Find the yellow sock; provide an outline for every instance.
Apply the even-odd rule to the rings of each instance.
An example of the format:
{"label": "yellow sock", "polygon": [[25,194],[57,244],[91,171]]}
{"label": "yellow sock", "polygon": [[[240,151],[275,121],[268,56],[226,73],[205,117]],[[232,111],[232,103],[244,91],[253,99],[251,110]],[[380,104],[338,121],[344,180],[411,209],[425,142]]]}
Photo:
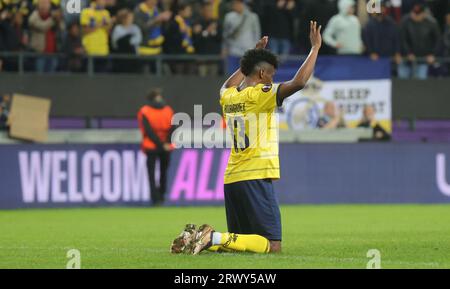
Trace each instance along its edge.
{"label": "yellow sock", "polygon": [[233,252],[234,250],[227,248],[222,247],[224,246],[218,245],[214,245],[210,247],[206,250],[212,252]]}
{"label": "yellow sock", "polygon": [[221,246],[226,249],[230,249],[236,251],[244,252],[263,253],[269,253],[270,249],[270,243],[268,239],[262,236],[258,235],[235,234],[233,233],[222,233],[221,240]]}
{"label": "yellow sock", "polygon": [[213,252],[218,252],[220,247],[222,246],[219,245],[214,245],[210,247],[206,250],[208,251]]}

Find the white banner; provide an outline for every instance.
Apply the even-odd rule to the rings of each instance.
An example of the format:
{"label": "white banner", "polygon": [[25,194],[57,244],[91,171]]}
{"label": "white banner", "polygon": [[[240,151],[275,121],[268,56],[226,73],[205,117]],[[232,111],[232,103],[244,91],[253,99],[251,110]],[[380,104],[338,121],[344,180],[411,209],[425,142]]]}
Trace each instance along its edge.
{"label": "white banner", "polygon": [[371,105],[374,107],[376,120],[389,131],[391,131],[391,80],[387,79],[377,80],[325,81],[316,78],[312,78],[303,90],[285,100],[280,113],[280,128],[299,130],[307,128],[316,128],[318,120],[322,116],[324,104],[328,101],[333,101],[341,111],[345,120],[349,127],[354,127],[361,120],[364,106]]}

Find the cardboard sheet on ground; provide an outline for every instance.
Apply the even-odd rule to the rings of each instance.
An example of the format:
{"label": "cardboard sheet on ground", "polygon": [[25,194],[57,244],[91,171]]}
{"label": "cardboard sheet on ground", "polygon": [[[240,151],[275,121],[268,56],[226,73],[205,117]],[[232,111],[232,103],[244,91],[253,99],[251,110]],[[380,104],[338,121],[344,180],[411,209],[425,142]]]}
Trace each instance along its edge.
{"label": "cardboard sheet on ground", "polygon": [[49,123],[49,116],[51,104],[50,100],[46,98],[16,94],[14,94],[12,100],[10,114],[8,121],[10,125],[10,137],[37,142],[44,142],[47,140]]}

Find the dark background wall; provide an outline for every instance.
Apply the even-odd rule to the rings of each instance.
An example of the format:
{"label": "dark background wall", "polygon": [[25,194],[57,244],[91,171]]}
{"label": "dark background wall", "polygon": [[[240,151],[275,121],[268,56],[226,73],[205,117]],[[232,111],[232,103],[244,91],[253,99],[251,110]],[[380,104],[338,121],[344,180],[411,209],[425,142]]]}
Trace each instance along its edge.
{"label": "dark background wall", "polygon": [[[220,107],[218,101],[220,87],[225,78],[220,77],[174,76],[163,77],[132,75],[99,75],[91,77],[84,75],[32,75],[0,74],[0,93],[21,93],[52,98],[52,116],[103,116],[134,117],[138,108],[145,103],[145,95],[148,90],[154,87],[162,87],[167,100],[176,110],[193,114],[193,104],[203,104],[203,112],[220,112]],[[393,119],[410,118],[450,118],[450,79],[431,79],[426,81],[412,80],[399,80],[393,79]]]}
{"label": "dark background wall", "polygon": [[219,97],[219,91],[224,79],[216,77],[178,76],[163,77],[149,76],[115,75],[101,75],[90,77],[86,75],[26,75],[20,76],[12,74],[0,74],[0,93],[19,93],[50,98],[52,101],[51,116],[103,116],[134,117],[139,107],[145,103],[145,95],[152,88],[158,87],[163,88],[163,93],[166,97],[168,103],[177,111],[193,114],[193,104],[202,104],[204,112],[220,112]]}
{"label": "dark background wall", "polygon": [[395,119],[408,118],[450,118],[450,78],[444,79],[430,79],[425,81],[421,80],[393,80],[393,115]]}

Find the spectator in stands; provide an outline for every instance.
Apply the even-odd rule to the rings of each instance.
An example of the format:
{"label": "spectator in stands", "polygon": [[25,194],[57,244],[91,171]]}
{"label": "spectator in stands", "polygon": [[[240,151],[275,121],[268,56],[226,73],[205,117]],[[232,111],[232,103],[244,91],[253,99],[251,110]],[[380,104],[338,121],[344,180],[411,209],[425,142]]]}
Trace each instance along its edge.
{"label": "spectator in stands", "polygon": [[9,26],[10,28],[9,21],[9,16],[10,18],[8,11],[4,10],[3,11],[3,7],[0,7],[1,8],[0,13],[0,51],[8,51],[8,44]]}
{"label": "spectator in stands", "polygon": [[28,44],[28,35],[24,28],[25,17],[23,13],[17,12],[10,14],[6,11],[1,11],[0,18],[0,43],[4,43],[0,45],[0,50],[5,51],[18,51],[22,50],[26,48]]}
{"label": "spectator in stands", "polygon": [[[5,9],[0,11],[0,51],[12,51],[14,52],[23,50],[27,48],[28,44],[28,33],[24,29],[24,24],[25,18],[24,14],[19,11],[12,12]],[[16,70],[18,65],[17,59],[11,58],[6,58],[4,61],[4,66],[5,70],[9,71]]]}
{"label": "spectator in stands", "polygon": [[231,73],[233,71],[239,66],[240,57],[249,49],[253,48],[255,43],[261,38],[261,29],[258,15],[250,11],[248,7],[245,4],[243,0],[232,0],[232,11],[226,14],[223,25],[224,51],[224,55],[228,56],[228,66],[227,71]]}
{"label": "spectator in stands", "polygon": [[[299,23],[297,27],[298,33],[297,31],[296,35],[299,40],[300,47],[299,48],[301,54],[309,53],[310,49],[309,28],[309,24],[311,19],[316,20],[322,27],[322,31],[324,31],[330,19],[338,12],[337,7],[337,0],[302,0],[297,6],[297,12],[296,12],[299,16]],[[335,49],[325,44],[321,48],[321,54],[331,54],[335,53]]]}
{"label": "spectator in stands", "polygon": [[[220,55],[221,51],[221,33],[218,20],[214,18],[214,7],[212,2],[205,2],[202,6],[200,19],[193,25],[193,40],[196,53],[206,55],[214,55],[212,54]],[[206,62],[198,64],[199,74],[202,76],[213,75],[217,75],[219,67],[217,63],[211,63]]]}
{"label": "spectator in stands", "polygon": [[19,51],[27,49],[29,43],[29,39],[27,31],[24,30],[25,21],[25,17],[23,13],[16,12],[14,15],[12,23],[13,33],[13,43],[12,47],[9,48],[14,51]]}
{"label": "spectator in stands", "polygon": [[[445,22],[443,35],[441,39],[438,51],[438,55],[441,56],[446,57],[450,57],[450,1],[449,3],[449,7]],[[437,67],[437,71],[439,76],[450,76],[450,63],[443,62],[438,65],[436,65]]]}
{"label": "spectator in stands", "polygon": [[83,56],[85,52],[82,43],[81,38],[80,27],[77,22],[72,22],[67,29],[67,33],[64,45],[64,51],[67,57],[67,69],[72,72],[81,72],[83,69]]}
{"label": "spectator in stands", "polygon": [[7,130],[7,121],[8,119],[7,115],[4,110],[3,107],[0,106],[0,131],[5,130]]}
{"label": "spectator in stands", "polygon": [[0,131],[2,130],[6,130],[7,128],[7,116],[4,112],[4,110],[0,105]]}
{"label": "spectator in stands", "polygon": [[[148,104],[142,107],[139,111],[137,116],[142,136],[142,149],[147,156],[147,166],[150,186],[151,188],[151,200],[154,205],[159,205],[163,204],[167,188],[167,171],[169,166],[170,156],[173,147],[171,143],[171,136],[173,129],[171,122],[173,111],[171,107],[166,104],[159,89],[153,89],[148,96]],[[160,166],[160,180],[159,185],[156,184],[155,177],[155,165],[157,160],[159,160]]]}
{"label": "spectator in stands", "polygon": [[[112,48],[115,53],[136,55],[138,52],[138,48],[142,40],[142,35],[140,30],[138,26],[134,24],[134,17],[132,13],[127,9],[123,9],[117,12],[117,24],[114,28],[111,35],[112,43]],[[116,59],[114,62],[114,70],[117,72],[135,72],[139,71],[140,64],[136,60],[126,59]]]}
{"label": "spectator in stands", "polygon": [[402,0],[392,0],[388,1],[383,1],[386,2],[386,13],[397,23],[399,23],[401,21],[402,17],[401,6],[402,8]]}
{"label": "spectator in stands", "polygon": [[358,127],[368,128],[372,128],[373,130],[373,137],[371,137],[375,140],[390,140],[390,135],[380,124],[376,119],[375,116],[375,110],[373,106],[371,105],[365,105],[363,111],[363,116],[358,125]]}
{"label": "spectator in stands", "polygon": [[143,37],[143,41],[138,53],[142,55],[156,55],[162,53],[162,46],[164,41],[164,37],[162,33],[161,25],[169,21],[172,15],[171,11],[160,12],[157,6],[158,0],[146,0],[138,5],[135,9],[134,13],[135,15],[135,22],[141,30]]}
{"label": "spectator in stands", "polygon": [[11,96],[8,94],[4,94],[0,99],[0,130],[4,130],[8,129],[8,124],[7,124],[11,102]]}
{"label": "spectator in stands", "polygon": [[56,53],[60,44],[57,42],[60,40],[61,34],[64,29],[64,23],[62,17],[62,13],[59,9],[51,10],[51,4],[50,0],[38,0],[36,9],[31,14],[29,18],[30,36],[31,38],[30,45],[33,50],[39,53],[48,54],[48,55],[36,58],[35,65],[36,71],[40,73],[45,72],[52,72],[56,71],[58,63],[58,58],[50,55]]}
{"label": "spectator in stands", "polygon": [[317,127],[321,128],[332,129],[341,128],[345,128],[346,124],[343,118],[342,114],[336,107],[335,103],[331,101],[329,101],[325,103],[323,111],[323,116],[320,117],[317,124]]}
{"label": "spectator in stands", "polygon": [[357,17],[354,15],[355,11],[355,5],[354,0],[339,0],[338,5],[339,13],[331,18],[323,33],[324,42],[328,45],[336,49],[338,54],[362,54],[363,46],[361,36],[361,26]]}
{"label": "spectator in stands", "polygon": [[[174,15],[168,23],[164,33],[165,41],[163,47],[164,54],[191,54],[195,52],[193,44],[192,35],[191,17],[193,12],[192,10],[192,6],[186,2],[184,2],[176,6],[178,13],[174,13]],[[193,73],[194,67],[192,63],[188,61],[170,61],[169,65],[172,73],[179,74],[189,74]]]}
{"label": "spectator in stands", "polygon": [[117,12],[117,23],[114,28],[111,35],[112,41],[112,46],[115,51],[121,53],[137,54],[139,45],[142,41],[142,34],[138,26],[134,24],[134,16],[132,12],[127,9],[123,9]]}
{"label": "spectator in stands", "polygon": [[436,20],[438,24],[440,31],[444,31],[445,25],[446,20],[445,19],[448,12],[450,8],[450,1],[448,0],[424,0],[427,6],[428,13],[433,16]]}
{"label": "spectator in stands", "polygon": [[[110,13],[105,8],[106,0],[97,0],[92,2],[90,7],[83,9],[80,16],[80,23],[82,27],[82,44],[87,54],[93,56],[105,56],[109,54],[109,33],[112,23]],[[104,72],[108,70],[109,61],[103,59],[95,59],[94,63],[95,71]]]}
{"label": "spectator in stands", "polygon": [[15,14],[18,13],[22,14],[23,18],[28,18],[33,7],[37,4],[37,0],[30,1],[28,0],[0,0],[0,12],[3,14],[2,17],[6,16],[7,19],[12,19]]}
{"label": "spectator in stands", "polygon": [[367,52],[371,59],[375,61],[382,57],[393,57],[398,65],[401,61],[400,48],[400,40],[399,31],[395,22],[387,13],[386,1],[383,1],[381,7],[381,13],[376,13],[372,14],[367,25],[366,26],[363,31],[363,39]]}
{"label": "spectator in stands", "polygon": [[191,5],[186,2],[178,5],[177,6],[178,13],[173,16],[169,22],[165,34],[164,52],[168,54],[191,54],[195,51],[192,40],[192,33],[191,18],[193,11]]}
{"label": "spectator in stands", "polygon": [[265,30],[270,37],[270,49],[275,53],[282,56],[289,55],[291,48],[291,41],[293,37],[294,19],[294,14],[296,6],[296,2],[293,0],[271,0],[268,5],[265,6],[264,12],[263,25],[267,27]]}
{"label": "spectator in stands", "polygon": [[4,94],[0,99],[0,107],[4,108],[4,111],[8,112],[10,109],[12,96],[9,94]]}
{"label": "spectator in stands", "polygon": [[450,10],[446,16],[446,24],[443,37],[443,52],[442,54],[446,57],[450,57]]}
{"label": "spectator in stands", "polygon": [[[407,58],[398,67],[398,76],[404,79],[413,77],[419,79],[426,79],[428,75],[428,65],[435,63],[435,54],[439,45],[440,35],[439,28],[435,20],[425,12],[425,5],[420,3],[414,5],[411,13],[403,18],[400,28],[401,32],[401,40],[402,54]],[[416,59],[419,58],[425,58],[425,61]]]}

